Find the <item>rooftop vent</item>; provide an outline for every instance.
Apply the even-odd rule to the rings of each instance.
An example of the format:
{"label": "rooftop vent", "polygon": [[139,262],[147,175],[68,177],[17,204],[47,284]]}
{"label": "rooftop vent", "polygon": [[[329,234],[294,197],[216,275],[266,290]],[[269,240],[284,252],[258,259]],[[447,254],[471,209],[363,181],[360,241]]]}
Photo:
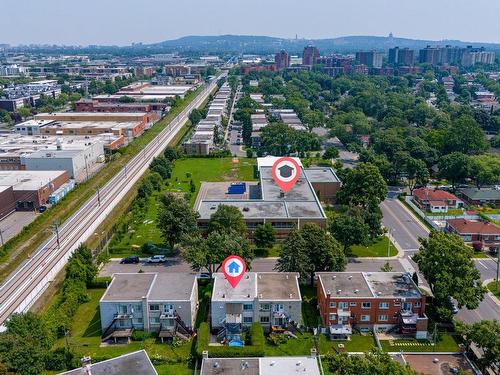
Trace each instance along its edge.
{"label": "rooftop vent", "polygon": [[355,289],[354,292],[355,294],[359,293],[359,289]]}
{"label": "rooftop vent", "polygon": [[339,289],[337,290],[337,294],[339,294],[343,291],[340,289]]}
{"label": "rooftop vent", "polygon": [[291,292],[289,295],[289,298],[293,298],[293,294]]}
{"label": "rooftop vent", "polygon": [[349,275],[348,278],[350,281],[352,279],[352,275]]}

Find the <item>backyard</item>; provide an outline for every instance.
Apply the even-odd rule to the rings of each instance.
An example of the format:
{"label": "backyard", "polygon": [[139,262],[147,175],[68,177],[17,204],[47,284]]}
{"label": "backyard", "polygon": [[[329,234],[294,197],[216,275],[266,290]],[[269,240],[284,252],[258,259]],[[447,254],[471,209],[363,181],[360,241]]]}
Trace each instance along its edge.
{"label": "backyard", "polygon": [[381,340],[380,342],[383,350],[387,352],[398,352],[402,351],[407,352],[458,352],[459,350],[458,344],[454,335],[444,332],[446,333],[439,333],[438,336],[436,345],[434,345],[428,340],[405,339],[399,340]]}
{"label": "backyard", "polygon": [[[255,159],[237,159],[235,163],[232,158],[186,158],[175,161],[171,178],[164,181],[161,191],[155,192],[148,198],[148,202],[140,212],[132,208],[117,226],[124,225],[123,234],[116,235],[108,248],[113,257],[122,257],[130,255],[143,255],[142,249],[145,244],[151,244],[153,248],[162,250],[164,246],[160,232],[156,225],[156,219],[159,202],[159,198],[166,192],[185,192],[192,206],[193,205],[202,182],[225,181],[247,181],[254,180],[254,171]],[[190,183],[191,179],[195,187],[195,193],[190,192]]]}

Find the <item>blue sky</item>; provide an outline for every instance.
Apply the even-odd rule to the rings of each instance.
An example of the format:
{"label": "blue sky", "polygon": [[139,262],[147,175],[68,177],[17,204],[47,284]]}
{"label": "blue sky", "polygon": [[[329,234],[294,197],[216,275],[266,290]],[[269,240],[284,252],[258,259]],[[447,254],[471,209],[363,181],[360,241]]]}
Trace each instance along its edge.
{"label": "blue sky", "polygon": [[136,42],[150,43],[190,35],[210,35],[231,34],[264,35],[284,37],[323,38],[350,35],[388,35],[391,31],[396,36],[434,40],[449,39],[500,43],[500,0],[494,0],[300,0],[120,0],[21,0],[3,4],[0,28],[0,43],[21,44],[38,43],[61,44],[109,44],[126,45]]}

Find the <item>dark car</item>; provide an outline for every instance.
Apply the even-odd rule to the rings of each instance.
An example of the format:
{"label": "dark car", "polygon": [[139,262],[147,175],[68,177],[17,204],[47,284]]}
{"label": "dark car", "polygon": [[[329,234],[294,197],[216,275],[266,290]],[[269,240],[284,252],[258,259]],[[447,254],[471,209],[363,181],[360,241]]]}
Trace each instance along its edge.
{"label": "dark car", "polygon": [[42,213],[46,211],[47,210],[47,206],[45,206],[43,205],[39,207],[38,210],[41,214]]}
{"label": "dark car", "polygon": [[130,257],[123,258],[120,262],[120,264],[137,264],[141,261],[140,260],[138,256],[128,256]]}

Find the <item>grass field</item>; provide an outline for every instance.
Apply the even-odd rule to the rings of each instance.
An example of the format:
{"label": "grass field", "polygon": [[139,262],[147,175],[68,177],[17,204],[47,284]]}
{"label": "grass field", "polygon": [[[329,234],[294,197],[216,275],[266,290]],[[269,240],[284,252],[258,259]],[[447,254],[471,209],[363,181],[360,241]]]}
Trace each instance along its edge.
{"label": "grass field", "polygon": [[437,343],[434,347],[428,340],[418,340],[414,339],[412,340],[396,340],[392,342],[388,340],[381,340],[381,345],[383,350],[389,352],[397,352],[401,351],[408,352],[458,352],[459,350],[458,344],[454,336],[448,333],[439,333]]}
{"label": "grass field", "polygon": [[355,245],[351,247],[352,256],[357,257],[388,257],[388,246],[389,248],[389,256],[393,256],[397,255],[397,249],[387,236],[381,236],[371,244],[369,246],[365,246]]}
{"label": "grass field", "polygon": [[444,213],[435,213],[428,211],[427,211],[424,213],[428,216],[459,216],[464,214],[464,211],[461,209],[449,209],[448,212]]}
{"label": "grass field", "polygon": [[[234,163],[232,158],[184,158],[176,161],[171,178],[164,182],[162,191],[153,193],[148,202],[142,215],[138,218],[133,209],[123,217],[122,221],[128,223],[128,232],[120,238],[114,239],[110,245],[110,253],[115,257],[122,257],[130,255],[141,254],[140,248],[146,243],[150,243],[159,248],[164,247],[160,232],[156,225],[157,210],[160,203],[159,198],[166,192],[183,192],[188,194],[191,205],[193,205],[202,181],[212,181],[255,180],[254,175],[255,159],[249,159],[243,158]],[[265,256],[277,256],[277,249],[271,249]],[[190,193],[190,180],[193,180],[196,189],[194,193]]]}
{"label": "grass field", "polygon": [[487,285],[487,287],[499,300],[500,298],[500,282],[498,282],[498,290],[496,287],[496,282],[494,281]]}

